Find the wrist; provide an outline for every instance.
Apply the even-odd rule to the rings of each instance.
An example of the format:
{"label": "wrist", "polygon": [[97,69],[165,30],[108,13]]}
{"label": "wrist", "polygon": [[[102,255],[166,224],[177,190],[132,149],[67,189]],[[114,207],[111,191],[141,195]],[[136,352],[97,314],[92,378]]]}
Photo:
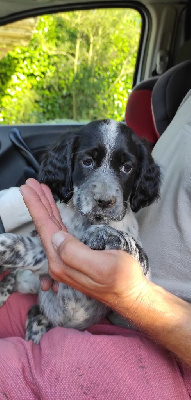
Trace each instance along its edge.
{"label": "wrist", "polygon": [[131,323],[145,333],[151,338],[175,354],[179,358],[186,362],[191,366],[191,340],[190,336],[191,328],[191,305],[185,301],[168,292],[161,287],[149,281],[147,287],[137,300],[132,306],[126,318],[130,319]]}
{"label": "wrist", "polygon": [[145,331],[154,333],[156,331],[158,335],[163,334],[163,328],[166,329],[167,325],[170,332],[171,328],[173,332],[177,327],[189,318],[190,320],[191,307],[188,303],[167,291],[161,287],[153,283],[154,282],[147,281],[147,284],[143,286],[142,290],[140,294],[132,305],[131,309],[129,311],[129,315],[134,324],[135,324],[141,329]]}
{"label": "wrist", "polygon": [[156,332],[159,337],[164,335],[163,329],[168,329],[168,332],[174,332],[185,323],[191,327],[191,305],[183,300],[168,292],[161,287],[149,281],[144,276],[144,280],[139,284],[138,288],[133,288],[130,293],[119,298],[115,303],[113,309],[127,319],[134,325],[144,332],[148,333],[155,336]]}

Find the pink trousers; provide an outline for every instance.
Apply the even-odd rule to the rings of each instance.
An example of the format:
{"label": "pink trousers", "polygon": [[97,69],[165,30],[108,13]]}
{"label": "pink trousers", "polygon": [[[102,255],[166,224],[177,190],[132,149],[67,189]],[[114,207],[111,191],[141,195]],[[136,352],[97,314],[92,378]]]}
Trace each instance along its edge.
{"label": "pink trousers", "polygon": [[36,301],[34,296],[14,293],[0,310],[0,399],[19,400],[83,400],[108,400],[186,400],[191,398],[191,369],[177,363],[173,356],[140,333],[111,325],[107,323],[93,326],[87,331],[83,332],[58,327],[48,332],[41,340],[39,345],[24,341],[25,329],[25,323],[27,311]]}

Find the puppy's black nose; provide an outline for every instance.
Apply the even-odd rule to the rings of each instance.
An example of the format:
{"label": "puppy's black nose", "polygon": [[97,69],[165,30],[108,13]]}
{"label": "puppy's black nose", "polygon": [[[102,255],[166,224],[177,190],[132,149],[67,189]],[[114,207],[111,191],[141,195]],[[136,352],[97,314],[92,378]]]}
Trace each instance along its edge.
{"label": "puppy's black nose", "polygon": [[98,206],[103,209],[110,208],[116,203],[116,199],[117,198],[113,197],[112,198],[107,200],[101,199],[95,199],[97,203]]}

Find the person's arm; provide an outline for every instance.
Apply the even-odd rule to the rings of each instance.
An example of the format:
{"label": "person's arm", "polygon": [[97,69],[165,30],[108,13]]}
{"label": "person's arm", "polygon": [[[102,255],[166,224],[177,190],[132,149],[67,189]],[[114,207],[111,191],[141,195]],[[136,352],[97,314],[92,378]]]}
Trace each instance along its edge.
{"label": "person's arm", "polygon": [[50,275],[56,280],[63,282],[86,294],[104,303],[130,321],[155,341],[174,353],[177,357],[191,365],[191,305],[150,282],[143,276],[138,262],[131,256],[123,251],[111,250],[100,251],[92,250],[66,232],[51,194],[45,185],[41,185],[30,178],[25,186],[21,187],[21,192],[39,233],[48,258]]}
{"label": "person's arm", "polygon": [[[162,288],[149,282],[148,292],[140,298],[138,302],[132,310],[134,314],[132,318],[133,323],[149,336],[151,338],[175,354],[177,357],[191,366],[191,305],[188,303],[173,295]],[[126,314],[121,310],[124,316]]]}
{"label": "person's arm", "polygon": [[[191,305],[149,281],[142,274],[138,262],[124,252],[120,251],[107,251],[94,253],[68,234],[59,233],[53,236],[53,242],[58,241],[59,246],[56,251],[63,263],[59,270],[51,269],[51,274],[57,281],[63,281],[88,295],[92,296],[106,304],[125,318],[131,321],[131,323],[147,334],[155,341],[174,353],[177,357],[186,362],[191,366]],[[65,240],[61,243],[62,235]]]}

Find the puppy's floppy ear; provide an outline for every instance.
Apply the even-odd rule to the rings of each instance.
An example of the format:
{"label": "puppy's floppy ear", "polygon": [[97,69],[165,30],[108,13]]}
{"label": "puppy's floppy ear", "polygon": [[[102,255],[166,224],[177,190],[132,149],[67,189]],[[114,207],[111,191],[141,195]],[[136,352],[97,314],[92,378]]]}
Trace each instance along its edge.
{"label": "puppy's floppy ear", "polygon": [[143,207],[148,206],[152,203],[159,198],[160,188],[160,168],[155,162],[151,154],[150,155],[150,150],[146,141],[136,138],[138,149],[138,159],[139,157],[138,170],[135,179],[135,181],[130,200],[130,204],[133,211],[136,212]]}
{"label": "puppy's floppy ear", "polygon": [[41,163],[39,175],[39,181],[48,185],[54,194],[58,196],[60,200],[66,203],[69,201],[73,194],[73,188],[72,175],[74,158],[74,154],[77,148],[78,137],[75,133],[71,132],[67,132],[51,147],[47,151],[44,155]]}

